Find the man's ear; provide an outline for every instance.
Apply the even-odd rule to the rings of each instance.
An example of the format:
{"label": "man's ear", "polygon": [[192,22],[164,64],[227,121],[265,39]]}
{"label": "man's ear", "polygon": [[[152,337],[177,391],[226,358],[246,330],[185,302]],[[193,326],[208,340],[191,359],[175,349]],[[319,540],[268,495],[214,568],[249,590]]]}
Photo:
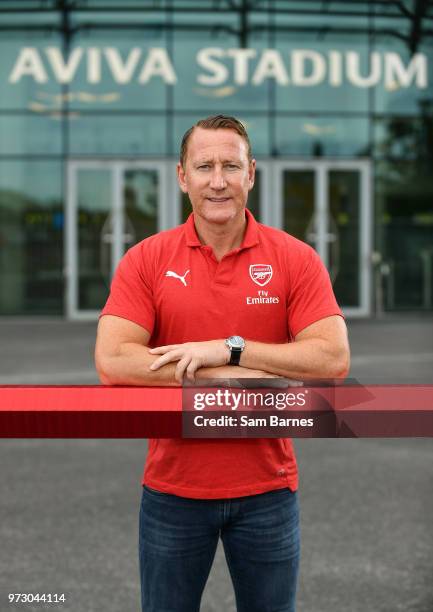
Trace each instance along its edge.
{"label": "man's ear", "polygon": [[249,191],[253,188],[255,180],[256,162],[255,158],[254,160],[253,158],[249,164],[248,172],[249,184]]}
{"label": "man's ear", "polygon": [[177,167],[177,177],[179,186],[182,192],[187,193],[187,189],[185,177],[185,171],[181,163],[182,162],[178,162]]}

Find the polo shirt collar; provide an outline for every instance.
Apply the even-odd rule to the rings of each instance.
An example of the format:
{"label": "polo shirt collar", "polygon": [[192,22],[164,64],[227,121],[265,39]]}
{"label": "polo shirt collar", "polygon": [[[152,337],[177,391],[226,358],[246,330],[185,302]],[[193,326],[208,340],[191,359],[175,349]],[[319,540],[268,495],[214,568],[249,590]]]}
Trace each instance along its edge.
{"label": "polo shirt collar", "polygon": [[[259,243],[259,230],[257,222],[251,212],[247,209],[245,209],[245,213],[247,221],[247,228],[240,249],[253,247]],[[194,222],[194,216],[192,212],[184,224],[184,228],[187,246],[194,247],[204,246],[201,243],[197,234]]]}
{"label": "polo shirt collar", "polygon": [[194,220],[194,216],[192,212],[188,218],[184,225],[184,229],[186,240],[187,246],[193,247],[198,246],[202,246],[197,234],[195,227]]}

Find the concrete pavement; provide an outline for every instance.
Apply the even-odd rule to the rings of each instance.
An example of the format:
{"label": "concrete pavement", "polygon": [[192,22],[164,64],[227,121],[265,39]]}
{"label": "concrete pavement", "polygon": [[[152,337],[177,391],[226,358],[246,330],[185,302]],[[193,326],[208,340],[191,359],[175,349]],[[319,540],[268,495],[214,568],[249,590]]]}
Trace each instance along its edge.
{"label": "concrete pavement", "polygon": [[[139,588],[137,564],[137,526],[141,471],[147,448],[142,440],[1,440],[0,445],[0,610],[61,610],[77,612],[138,612]],[[302,511],[302,558],[297,612],[433,612],[433,443],[432,439],[368,440],[323,440],[296,440],[301,479],[300,500]],[[92,358],[95,330],[94,323],[66,323],[61,320],[5,320],[0,320],[0,384],[90,384],[97,382]],[[363,382],[433,384],[433,319],[429,317],[395,317],[380,321],[349,321],[353,359],[352,376]],[[202,612],[234,612],[234,596],[220,547],[203,597]],[[66,593],[65,605],[24,604],[7,605],[7,594],[13,592]]]}

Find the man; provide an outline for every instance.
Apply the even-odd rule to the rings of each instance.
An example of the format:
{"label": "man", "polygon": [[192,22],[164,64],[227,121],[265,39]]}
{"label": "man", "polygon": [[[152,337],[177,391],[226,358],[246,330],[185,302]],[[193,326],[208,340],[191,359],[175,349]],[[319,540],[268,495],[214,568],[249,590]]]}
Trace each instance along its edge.
{"label": "man", "polygon": [[[246,207],[248,195],[254,184],[255,165],[245,127],[235,118],[219,115],[200,121],[184,134],[177,170],[180,189],[190,197],[193,213],[184,225],[148,238],[129,250],[119,265],[99,324],[96,351],[97,367],[103,384],[179,386],[184,379],[286,377],[292,379],[343,378],[348,372],[349,353],[346,329],[334,297],[327,272],[312,248],[283,232],[257,223]],[[231,439],[217,440],[151,439],[143,480],[139,543],[143,612],[198,612],[202,594],[212,563],[220,535],[234,586],[238,612],[294,611],[299,553],[299,537],[297,495],[297,467],[290,439]],[[256,299],[266,293],[268,300]]]}

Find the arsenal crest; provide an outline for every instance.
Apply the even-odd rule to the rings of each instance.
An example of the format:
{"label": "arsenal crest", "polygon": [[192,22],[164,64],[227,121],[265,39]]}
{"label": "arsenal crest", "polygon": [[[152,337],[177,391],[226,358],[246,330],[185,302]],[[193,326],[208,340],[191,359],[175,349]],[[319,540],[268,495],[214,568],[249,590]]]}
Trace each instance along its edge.
{"label": "arsenal crest", "polygon": [[260,286],[265,286],[272,279],[273,273],[272,266],[267,264],[255,264],[250,266],[249,271],[251,279]]}

